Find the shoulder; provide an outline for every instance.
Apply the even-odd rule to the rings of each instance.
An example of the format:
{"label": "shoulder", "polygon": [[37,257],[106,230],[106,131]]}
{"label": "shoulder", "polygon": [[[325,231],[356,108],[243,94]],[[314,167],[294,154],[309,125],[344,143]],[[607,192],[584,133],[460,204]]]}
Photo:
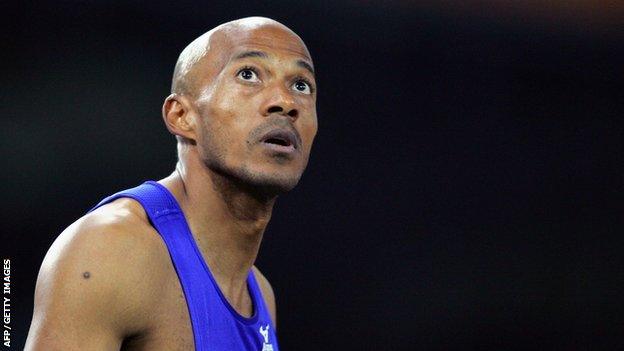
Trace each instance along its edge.
{"label": "shoulder", "polygon": [[263,296],[266,305],[272,318],[274,326],[276,327],[276,308],[275,295],[272,287],[267,278],[262,274],[258,268],[254,265],[252,268],[257,281]]}
{"label": "shoulder", "polygon": [[49,332],[61,327],[65,330],[80,330],[80,323],[97,326],[114,334],[125,334],[141,327],[141,314],[147,304],[156,299],[151,297],[159,289],[154,289],[163,272],[158,266],[166,267],[168,257],[164,245],[149,223],[141,206],[134,200],[122,198],[95,210],[81,218],[64,230],[53,243],[45,257],[38,276],[35,294],[35,307],[31,332]]}
{"label": "shoulder", "polygon": [[[138,271],[155,263],[162,253],[166,253],[166,249],[148,220],[144,211],[138,202],[128,198],[122,198],[101,207],[79,219],[62,232],[52,245],[45,257],[41,270],[50,273],[54,273],[61,269],[68,270],[68,273],[78,273],[81,277],[84,272],[90,272],[90,278],[97,278],[109,280],[129,278]],[[90,281],[97,283],[102,280],[94,279]]]}

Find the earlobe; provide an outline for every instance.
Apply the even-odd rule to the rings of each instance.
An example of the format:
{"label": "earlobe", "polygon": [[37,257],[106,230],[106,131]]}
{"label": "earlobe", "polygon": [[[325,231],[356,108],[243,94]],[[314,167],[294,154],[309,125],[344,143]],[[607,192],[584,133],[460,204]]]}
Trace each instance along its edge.
{"label": "earlobe", "polygon": [[163,104],[162,111],[163,119],[168,130],[174,135],[193,140],[195,139],[194,130],[192,123],[190,110],[188,107],[188,102],[183,96],[173,93],[166,98]]}

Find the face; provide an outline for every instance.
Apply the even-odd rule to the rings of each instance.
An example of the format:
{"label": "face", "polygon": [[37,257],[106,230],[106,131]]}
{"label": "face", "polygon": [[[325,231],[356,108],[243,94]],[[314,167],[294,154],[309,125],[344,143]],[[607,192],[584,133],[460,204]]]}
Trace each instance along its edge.
{"label": "face", "polygon": [[201,159],[208,168],[218,173],[232,177],[254,187],[262,187],[278,193],[290,190],[297,184],[307,164],[310,151],[317,129],[316,102],[316,86],[309,53],[299,38],[292,33],[278,26],[261,26],[257,28],[229,32],[211,39],[209,53],[200,64],[196,98],[194,102],[198,116],[197,146]]}

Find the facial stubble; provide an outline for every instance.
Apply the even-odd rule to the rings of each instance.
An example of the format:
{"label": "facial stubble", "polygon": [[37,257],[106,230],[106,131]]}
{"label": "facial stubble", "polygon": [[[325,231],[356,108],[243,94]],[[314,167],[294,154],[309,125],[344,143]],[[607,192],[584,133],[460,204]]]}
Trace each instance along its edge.
{"label": "facial stubble", "polygon": [[292,190],[298,183],[307,163],[307,158],[304,154],[298,157],[304,157],[302,169],[297,172],[282,172],[278,169],[271,172],[255,170],[253,166],[254,161],[272,163],[278,168],[282,166],[286,167],[288,162],[296,162],[286,156],[277,154],[269,156],[259,155],[255,149],[261,147],[253,136],[253,131],[249,133],[246,140],[239,142],[244,144],[245,158],[238,164],[231,164],[226,156],[231,154],[231,150],[228,150],[228,143],[220,142],[230,139],[230,135],[223,129],[211,125],[210,121],[206,119],[202,125],[204,138],[202,144],[197,146],[202,149],[200,155],[205,166],[224,181],[243,190],[262,197],[271,198]]}

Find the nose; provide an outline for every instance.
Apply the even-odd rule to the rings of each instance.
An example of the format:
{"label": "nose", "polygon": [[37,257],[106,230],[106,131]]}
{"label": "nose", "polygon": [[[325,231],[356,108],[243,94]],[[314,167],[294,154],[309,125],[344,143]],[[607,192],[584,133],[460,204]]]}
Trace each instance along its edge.
{"label": "nose", "polygon": [[298,116],[298,110],[296,107],[296,103],[292,96],[286,89],[282,87],[278,87],[272,92],[261,107],[261,111],[263,116],[269,116],[273,114],[278,114],[296,120]]}

